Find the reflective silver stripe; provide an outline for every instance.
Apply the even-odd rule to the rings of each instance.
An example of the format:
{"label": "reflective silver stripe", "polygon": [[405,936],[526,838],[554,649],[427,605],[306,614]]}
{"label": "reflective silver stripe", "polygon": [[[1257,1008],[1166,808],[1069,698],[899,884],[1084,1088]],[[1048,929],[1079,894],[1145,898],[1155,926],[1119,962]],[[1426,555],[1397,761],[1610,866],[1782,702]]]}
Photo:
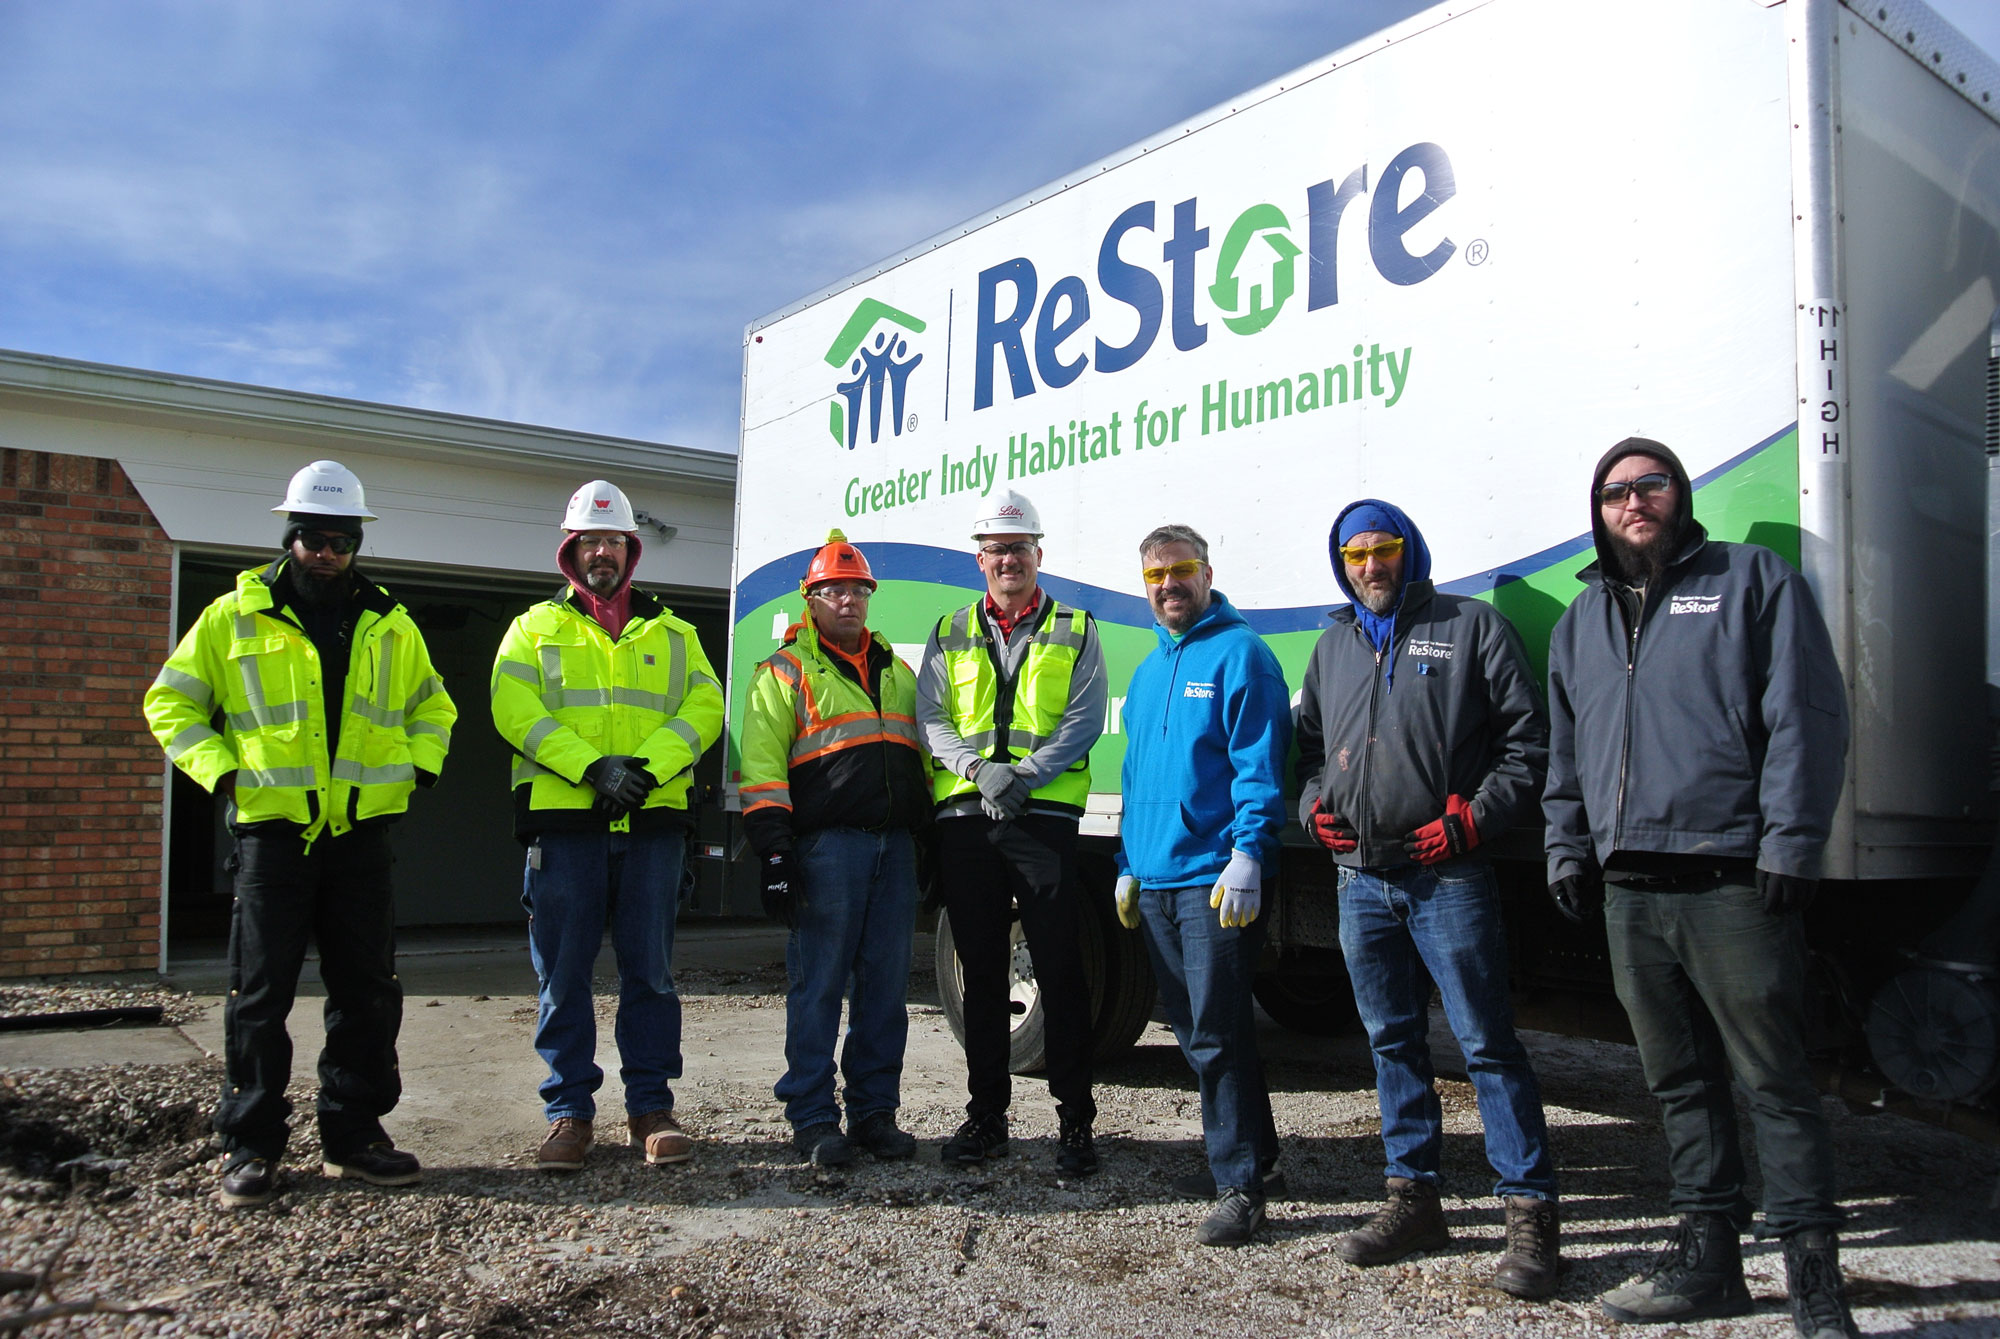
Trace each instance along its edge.
{"label": "reflective silver stripe", "polygon": [[666,692],[667,701],[662,710],[670,716],[677,710],[685,694],[688,668],[687,661],[686,638],[678,633],[669,630],[670,666]]}
{"label": "reflective silver stripe", "polygon": [[687,722],[677,717],[668,719],[661,727],[675,734],[686,742],[692,754],[698,759],[702,751],[701,741],[695,728]]}
{"label": "reflective silver stripe", "polygon": [[690,671],[686,688],[690,691],[694,688],[705,684],[719,688],[721,687],[720,681],[714,677],[697,669]]}
{"label": "reflective silver stripe", "polygon": [[393,712],[396,724],[400,725],[403,712],[400,704],[392,704],[389,700],[393,679],[393,670],[395,646],[400,635],[394,631],[387,631],[380,637],[376,689],[376,703],[385,716]]}
{"label": "reflective silver stripe", "polygon": [[1009,749],[1018,753],[1030,753],[1052,739],[1054,734],[1038,735],[1026,730],[1018,730],[1010,729],[1008,736]]}
{"label": "reflective silver stripe", "polygon": [[974,634],[974,608],[969,606],[941,620],[938,633],[941,652],[962,652],[980,650],[984,645],[984,638]]}
{"label": "reflective silver stripe", "polygon": [[542,699],[544,707],[551,711],[569,707],[608,707],[612,700],[611,689],[570,689],[543,692]]}
{"label": "reflective silver stripe", "polygon": [[400,728],[404,725],[405,715],[401,708],[385,709],[357,694],[353,699],[349,707],[350,712],[379,726],[391,728]]}
{"label": "reflective silver stripe", "polygon": [[882,732],[903,738],[914,744],[922,742],[918,726],[914,722],[886,719],[881,722]]}
{"label": "reflective silver stripe", "polygon": [[271,788],[311,788],[315,783],[315,773],[311,767],[260,769],[239,767],[235,784],[238,789]]}
{"label": "reflective silver stripe", "polygon": [[961,739],[965,746],[983,754],[999,740],[998,730],[988,730],[961,735]]}
{"label": "reflective silver stripe", "polygon": [[1086,627],[1084,611],[1059,607],[1052,610],[1042,629],[1031,639],[1039,644],[1072,648],[1081,651],[1084,644]]}
{"label": "reflective silver stripe", "polygon": [[802,669],[787,655],[773,655],[764,664],[777,677],[790,686],[796,688],[802,679]]}
{"label": "reflective silver stripe", "polygon": [[543,644],[537,649],[541,667],[541,680],[545,695],[549,693],[560,693],[563,686],[563,672],[560,646],[552,644]]}
{"label": "reflective silver stripe", "polygon": [[669,711],[667,695],[632,687],[620,686],[612,690],[611,701],[615,704],[642,708],[660,712],[664,714]]}
{"label": "reflective silver stripe", "polygon": [[246,640],[253,639],[259,636],[255,615],[239,611],[234,619],[235,635],[238,640]]}
{"label": "reflective silver stripe", "polygon": [[193,748],[212,739],[220,738],[216,731],[203,722],[185,727],[167,744],[165,752],[169,761],[176,761]]}
{"label": "reflective silver stripe", "polygon": [[788,809],[792,807],[791,795],[788,786],[775,786],[754,791],[745,791],[742,796],[743,808],[745,812],[761,807],[778,806]]}
{"label": "reflective silver stripe", "polygon": [[[539,687],[540,678],[534,667],[515,661],[500,661],[496,668],[496,673],[503,673]],[[427,682],[424,687],[429,688],[438,681],[434,679]]]}
{"label": "reflective silver stripe", "polygon": [[523,741],[522,752],[530,757],[538,752],[541,745],[549,736],[562,727],[561,723],[552,717],[543,717],[536,722],[527,733]]}
{"label": "reflective silver stripe", "polygon": [[406,733],[412,735],[422,734],[435,736],[445,741],[448,745],[450,738],[450,732],[448,728],[431,722],[420,721],[408,723],[405,727]]}
{"label": "reflective silver stripe", "polygon": [[163,666],[155,678],[155,686],[164,686],[182,694],[205,712],[212,711],[214,704],[214,691],[206,681],[171,666]]}
{"label": "reflective silver stripe", "polygon": [[511,785],[516,786],[532,782],[536,777],[544,774],[557,775],[551,770],[526,758],[517,758],[512,769]]}
{"label": "reflective silver stripe", "polygon": [[415,774],[413,763],[405,762],[369,767],[364,767],[350,759],[341,758],[334,761],[331,772],[334,779],[362,785],[390,784],[414,780]]}
{"label": "reflective silver stripe", "polygon": [[307,719],[309,715],[309,705],[303,701],[295,701],[272,707],[265,707],[260,711],[227,713],[227,720],[231,729],[239,733],[246,733],[257,729],[279,724],[286,724]]}
{"label": "reflective silver stripe", "polygon": [[406,715],[413,714],[432,697],[444,691],[444,687],[440,678],[433,674],[420,684],[405,702],[404,711]]}

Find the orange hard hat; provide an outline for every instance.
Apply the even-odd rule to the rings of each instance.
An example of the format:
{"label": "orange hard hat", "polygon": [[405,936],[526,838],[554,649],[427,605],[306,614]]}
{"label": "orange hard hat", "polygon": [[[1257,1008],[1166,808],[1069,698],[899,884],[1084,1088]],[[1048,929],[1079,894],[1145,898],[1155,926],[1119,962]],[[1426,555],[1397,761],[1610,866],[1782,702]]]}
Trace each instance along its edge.
{"label": "orange hard hat", "polygon": [[830,530],[826,544],[816,551],[800,584],[800,593],[805,593],[818,584],[836,581],[855,581],[865,583],[872,591],[878,586],[868,563],[860,551],[848,542],[842,530]]}

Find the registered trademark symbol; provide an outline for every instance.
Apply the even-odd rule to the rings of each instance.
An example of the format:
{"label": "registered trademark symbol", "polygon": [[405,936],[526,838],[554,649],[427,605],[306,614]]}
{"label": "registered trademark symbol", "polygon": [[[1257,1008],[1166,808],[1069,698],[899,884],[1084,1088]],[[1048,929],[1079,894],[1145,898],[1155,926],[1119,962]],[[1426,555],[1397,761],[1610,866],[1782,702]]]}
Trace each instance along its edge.
{"label": "registered trademark symbol", "polygon": [[1489,259],[1489,244],[1483,239],[1476,239],[1468,244],[1466,251],[1466,260],[1468,265],[1475,266],[1483,265]]}
{"label": "registered trademark symbol", "polygon": [[907,430],[913,431],[917,428],[918,422],[917,414],[913,413],[908,416],[906,427]]}

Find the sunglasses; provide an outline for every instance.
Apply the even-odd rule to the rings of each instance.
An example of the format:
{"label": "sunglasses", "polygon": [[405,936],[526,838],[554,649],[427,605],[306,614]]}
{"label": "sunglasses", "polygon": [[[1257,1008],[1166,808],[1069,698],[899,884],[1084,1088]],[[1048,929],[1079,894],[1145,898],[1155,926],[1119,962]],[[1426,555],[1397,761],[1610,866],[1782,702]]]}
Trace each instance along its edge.
{"label": "sunglasses", "polygon": [[327,534],[319,532],[303,532],[296,536],[296,541],[307,553],[327,550],[336,555],[344,556],[354,553],[360,543],[355,537],[344,534]]}
{"label": "sunglasses", "polygon": [[1372,556],[1386,560],[1400,555],[1405,549],[1405,539],[1398,537],[1388,539],[1373,545],[1342,545],[1339,550],[1341,558],[1346,564],[1358,566],[1365,564]]}
{"label": "sunglasses", "polygon": [[1600,504],[1611,506],[1623,505],[1634,493],[1643,500],[1650,500],[1668,491],[1673,485],[1673,480],[1668,474],[1652,473],[1631,480],[1605,483],[1596,489],[1596,496]]}
{"label": "sunglasses", "polygon": [[1204,565],[1201,561],[1192,559],[1178,561],[1168,565],[1143,568],[1141,575],[1145,585],[1156,586],[1163,584],[1170,577],[1177,580],[1185,580],[1195,575]]}
{"label": "sunglasses", "polygon": [[1000,559],[1009,556],[1025,556],[1033,552],[1039,547],[1035,541],[1016,541],[1011,543],[994,543],[981,546],[978,552],[991,559]]}

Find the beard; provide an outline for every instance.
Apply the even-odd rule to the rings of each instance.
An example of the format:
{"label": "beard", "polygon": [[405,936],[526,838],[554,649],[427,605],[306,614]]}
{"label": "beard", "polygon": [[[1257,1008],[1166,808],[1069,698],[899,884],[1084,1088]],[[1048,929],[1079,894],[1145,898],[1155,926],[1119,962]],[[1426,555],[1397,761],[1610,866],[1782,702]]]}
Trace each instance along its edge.
{"label": "beard", "polygon": [[584,573],[585,583],[592,592],[600,598],[609,598],[616,592],[623,572],[613,570],[608,567],[600,566],[588,570]]}
{"label": "beard", "polygon": [[350,588],[350,572],[344,571],[325,577],[315,576],[300,565],[294,564],[291,571],[294,590],[303,606],[319,610],[337,607],[343,603]]}
{"label": "beard", "polygon": [[1663,573],[1678,547],[1678,536],[1672,529],[1664,528],[1649,541],[1632,543],[1614,534],[1609,537],[1619,566],[1628,583],[1639,588],[1648,587]]}
{"label": "beard", "polygon": [[1385,585],[1373,587],[1356,583],[1354,590],[1356,600],[1371,613],[1379,616],[1388,614],[1395,606],[1401,594],[1400,582],[1393,582]]}

